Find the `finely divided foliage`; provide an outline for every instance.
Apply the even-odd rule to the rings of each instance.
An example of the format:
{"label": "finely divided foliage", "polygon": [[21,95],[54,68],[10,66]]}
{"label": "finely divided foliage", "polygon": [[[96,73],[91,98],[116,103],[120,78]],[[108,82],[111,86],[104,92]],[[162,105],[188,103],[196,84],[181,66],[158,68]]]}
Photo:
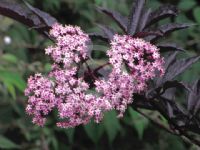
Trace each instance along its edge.
{"label": "finely divided foliage", "polygon": [[[45,49],[46,54],[50,55],[54,62],[52,65],[52,71],[46,76],[39,74],[32,76],[28,79],[28,86],[25,93],[29,98],[26,110],[29,115],[33,116],[33,123],[43,126],[50,112],[56,110],[58,113],[59,118],[57,122],[57,127],[73,127],[87,123],[92,119],[99,123],[102,120],[104,112],[116,109],[119,113],[118,117],[122,117],[127,107],[131,106],[140,113],[139,109],[148,109],[154,111],[158,111],[167,121],[170,126],[166,127],[159,121],[152,121],[159,126],[164,128],[171,133],[188,139],[195,144],[200,145],[200,141],[193,135],[200,134],[200,120],[199,116],[200,106],[200,83],[199,79],[192,84],[177,81],[176,77],[182,73],[200,59],[200,56],[194,56],[187,58],[178,59],[178,53],[185,50],[173,43],[158,42],[158,40],[174,31],[190,27],[191,24],[170,23],[159,26],[156,24],[161,20],[170,17],[174,17],[178,15],[178,11],[176,7],[169,5],[162,6],[154,11],[145,7],[145,0],[135,0],[130,13],[128,17],[122,15],[118,12],[97,6],[98,11],[111,17],[119,26],[122,30],[121,35],[111,28],[104,25],[98,25],[102,32],[100,33],[93,33],[89,35],[83,32],[80,27],[68,25],[64,26],[58,24],[56,20],[48,14],[31,6],[26,3],[27,8],[22,11],[21,5],[9,3],[4,1],[0,2],[0,14],[8,16],[36,29],[55,41],[55,45]],[[90,37],[100,38],[108,42],[110,47],[107,51],[107,55],[109,59],[108,63],[95,69],[91,68],[88,64],[89,57],[88,44],[91,43]],[[176,99],[176,91],[180,89],[188,92],[187,109],[182,109]],[[108,65],[110,69],[108,76],[101,74],[98,68],[103,68]],[[165,57],[160,56],[162,51]],[[150,116],[144,115],[147,117],[151,118]]]}

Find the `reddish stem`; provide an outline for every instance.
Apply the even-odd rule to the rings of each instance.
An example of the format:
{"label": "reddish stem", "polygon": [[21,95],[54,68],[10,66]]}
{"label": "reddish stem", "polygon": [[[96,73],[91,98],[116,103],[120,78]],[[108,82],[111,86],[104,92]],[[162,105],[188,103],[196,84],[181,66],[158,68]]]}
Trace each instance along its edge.
{"label": "reddish stem", "polygon": [[108,65],[110,65],[110,63],[108,62],[104,64],[95,69],[94,72],[96,72],[101,69]]}

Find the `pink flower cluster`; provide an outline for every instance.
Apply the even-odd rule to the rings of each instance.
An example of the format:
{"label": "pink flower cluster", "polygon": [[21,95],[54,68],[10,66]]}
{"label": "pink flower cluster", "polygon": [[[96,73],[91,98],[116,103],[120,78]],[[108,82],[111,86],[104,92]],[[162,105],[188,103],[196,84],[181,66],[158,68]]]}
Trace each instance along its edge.
{"label": "pink flower cluster", "polygon": [[108,100],[102,98],[95,95],[89,94],[90,91],[89,86],[83,79],[82,77],[78,77],[78,67],[79,63],[87,57],[87,43],[90,41],[88,35],[82,32],[79,27],[66,26],[64,27],[56,23],[50,33],[56,40],[55,46],[51,46],[46,49],[46,53],[52,57],[55,62],[52,66],[52,70],[47,77],[43,77],[42,75],[38,74],[34,77],[30,77],[28,81],[28,86],[25,91],[25,95],[29,97],[28,104],[26,110],[29,115],[33,116],[33,123],[43,126],[50,111],[57,109],[59,118],[59,122],[57,124],[58,127],[73,127],[77,126],[81,124],[85,124],[93,118],[98,123],[103,117],[103,112],[112,108]]}
{"label": "pink flower cluster", "polygon": [[89,85],[80,77],[81,78],[76,78],[75,76],[77,72],[76,71],[76,67],[74,67],[66,69],[61,69],[58,65],[54,65],[52,72],[48,75],[53,78],[54,78],[56,84],[55,89],[55,93],[57,96],[58,101],[57,102],[57,107],[59,116],[62,121],[58,122],[57,125],[59,127],[73,127],[81,124],[85,124],[93,118],[94,118],[96,122],[98,122],[102,119],[103,115],[103,111],[110,109],[109,103],[105,101],[107,100],[102,100],[101,98],[97,98],[96,96],[91,94],[87,94],[88,91],[89,93]]}
{"label": "pink flower cluster", "polygon": [[146,81],[155,77],[156,73],[157,72],[161,74],[162,76],[164,73],[164,67],[163,69],[164,60],[160,55],[159,50],[157,47],[151,44],[150,43],[138,38],[132,38],[131,36],[123,35],[124,36],[119,35],[115,35],[112,41],[111,42],[111,49],[106,53],[109,57],[109,61],[113,66],[114,70],[119,73],[122,72],[128,68],[128,70],[134,81],[134,83],[138,86],[135,86],[135,90],[133,91],[138,92],[143,91],[146,87]]}
{"label": "pink flower cluster", "polygon": [[51,36],[56,39],[56,44],[45,49],[46,54],[50,55],[55,62],[52,66],[52,71],[45,77],[40,74],[38,74],[28,79],[28,86],[24,94],[29,97],[28,104],[26,108],[27,113],[33,117],[33,123],[43,126],[49,113],[54,110],[57,110],[59,119],[57,126],[62,128],[73,127],[83,124],[87,124],[92,119],[99,123],[102,120],[104,112],[114,109],[119,112],[119,117],[123,116],[128,104],[132,103],[132,97],[133,93],[143,91],[146,86],[146,81],[154,77],[157,70],[163,73],[163,61],[156,47],[140,39],[133,39],[132,37],[126,36],[115,35],[111,43],[111,48],[108,52],[109,60],[113,67],[113,68],[107,79],[96,79],[94,84],[95,88],[91,89],[89,84],[85,81],[83,76],[79,75],[79,67],[85,62],[87,58],[89,38],[79,27],[67,26],[63,26],[59,24],[55,24],[50,32]]}
{"label": "pink flower cluster", "polygon": [[29,97],[28,104],[26,108],[26,111],[28,114],[33,116],[33,123],[34,123],[41,126],[45,123],[46,119],[46,117],[44,116],[48,115],[48,113],[52,111],[52,110],[56,105],[56,97],[54,93],[54,83],[47,78],[44,77],[40,74],[36,74],[35,76],[31,76],[28,80],[28,87],[25,91],[25,95]]}
{"label": "pink flower cluster", "polygon": [[102,93],[102,95],[103,99],[108,100],[113,109],[117,109],[115,110],[119,111],[119,117],[123,116],[123,112],[124,113],[126,109],[128,104],[132,103],[132,99],[134,88],[134,84],[132,78],[129,74],[122,72],[124,73],[119,73],[114,70],[110,73],[108,80],[104,80],[104,79],[96,81],[95,83],[97,92]]}
{"label": "pink flower cluster", "polygon": [[56,44],[55,46],[51,46],[45,49],[46,54],[50,55],[56,63],[62,63],[66,66],[70,65],[75,62],[75,63],[79,63],[81,60],[86,58],[88,49],[88,44],[90,41],[89,36],[83,32],[82,31],[80,28],[80,27],[75,26],[75,27],[68,25],[70,26],[63,26],[59,24],[54,24],[50,33],[51,36],[56,39]]}

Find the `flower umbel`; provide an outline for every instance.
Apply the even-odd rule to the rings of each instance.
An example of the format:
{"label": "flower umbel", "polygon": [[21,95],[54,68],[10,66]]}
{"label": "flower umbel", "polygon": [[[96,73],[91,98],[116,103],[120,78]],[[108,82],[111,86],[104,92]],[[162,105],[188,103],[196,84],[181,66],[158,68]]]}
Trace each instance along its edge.
{"label": "flower umbel", "polygon": [[135,92],[143,91],[145,89],[146,85],[146,81],[156,76],[156,71],[158,71],[161,75],[164,74],[164,67],[163,69],[164,60],[160,55],[159,50],[157,47],[151,44],[150,43],[138,38],[132,38],[131,36],[125,35],[115,35],[112,40],[111,43],[111,49],[106,53],[109,57],[109,61],[112,65],[115,70],[119,73],[122,72],[127,69],[135,82],[139,86],[136,86]]}
{"label": "flower umbel", "polygon": [[[33,116],[33,123],[43,126],[49,113],[56,108],[59,118],[56,126],[64,128],[73,127],[83,124],[87,124],[93,118],[95,122],[99,122],[102,120],[104,112],[113,109],[117,110],[119,113],[118,117],[121,117],[129,104],[133,101],[132,97],[133,93],[137,93],[143,91],[147,86],[147,81],[155,76],[157,72],[164,73],[163,64],[164,63],[163,59],[160,55],[157,47],[141,39],[135,39],[126,35],[115,35],[111,43],[111,49],[106,53],[109,57],[109,61],[113,68],[107,79],[101,79],[93,74],[92,75],[96,81],[92,84],[96,87],[90,87],[90,83],[87,83],[84,77],[84,64],[88,58],[88,44],[90,41],[89,36],[82,31],[80,27],[68,26],[63,26],[59,24],[54,24],[49,34],[56,40],[56,44],[45,49],[46,54],[50,55],[55,63],[52,66],[52,71],[45,77],[40,74],[38,74],[28,79],[28,86],[24,94],[29,97],[28,104],[26,110],[29,115]],[[93,72],[86,63],[89,73]],[[82,73],[79,74],[79,70],[82,66]]]}
{"label": "flower umbel", "polygon": [[34,77],[30,77],[28,81],[28,86],[25,92],[27,97],[29,96],[28,104],[26,110],[28,114],[33,116],[33,123],[43,126],[46,120],[46,116],[53,110],[53,108],[58,110],[59,121],[56,126],[63,128],[68,127],[73,127],[77,126],[81,124],[85,124],[93,118],[98,123],[103,117],[103,112],[111,109],[110,103],[106,100],[100,97],[87,93],[90,91],[88,83],[85,82],[82,77],[78,75],[78,66],[81,65],[81,61],[84,61],[87,57],[87,53],[88,49],[87,45],[90,40],[87,34],[83,33],[79,27],[67,26],[63,26],[59,24],[55,24],[49,34],[57,40],[55,46],[51,46],[46,49],[46,53],[52,57],[55,62],[52,66],[52,70],[47,77],[44,77],[39,74]]}

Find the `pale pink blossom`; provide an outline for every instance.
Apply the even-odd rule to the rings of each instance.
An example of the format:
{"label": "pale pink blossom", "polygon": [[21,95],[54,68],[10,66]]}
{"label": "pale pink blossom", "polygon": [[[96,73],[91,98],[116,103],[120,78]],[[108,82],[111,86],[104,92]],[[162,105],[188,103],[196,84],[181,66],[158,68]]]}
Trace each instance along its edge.
{"label": "pale pink blossom", "polygon": [[26,108],[26,112],[30,115],[33,116],[33,123],[35,123],[41,126],[43,126],[46,120],[46,115],[48,115],[48,113],[52,111],[52,110],[57,104],[57,100],[55,96],[53,88],[54,88],[54,85],[52,81],[45,77],[44,77],[40,74],[36,74],[35,76],[31,76],[28,80],[28,86],[25,91],[25,95],[29,97],[28,104]]}
{"label": "pale pink blossom", "polygon": [[111,46],[110,50],[108,50],[107,54],[109,57],[109,61],[117,72],[122,72],[128,68],[129,73],[132,77],[136,85],[137,83],[138,85],[138,89],[137,87],[135,92],[144,90],[146,86],[146,82],[154,77],[158,74],[163,75],[164,71],[164,66],[163,68],[164,61],[163,57],[160,56],[159,50],[157,47],[147,42],[142,39],[136,38],[132,38],[131,36],[125,35],[115,35],[112,41],[111,42]]}
{"label": "pale pink blossom", "polygon": [[54,24],[50,33],[51,36],[56,39],[56,44],[53,46],[49,46],[49,47],[45,49],[46,54],[51,56],[56,63],[62,63],[66,66],[67,66],[72,63],[79,63],[82,59],[86,59],[87,55],[88,48],[88,44],[90,41],[89,36],[80,29],[80,27],[76,26],[67,25],[63,26],[59,24],[55,23],[57,24]]}
{"label": "pale pink blossom", "polygon": [[49,34],[54,38],[56,42],[54,46],[50,46],[45,49],[46,54],[51,56],[54,62],[51,72],[46,77],[40,74],[36,74],[35,76],[31,76],[28,80],[28,85],[25,91],[25,95],[29,97],[26,112],[33,117],[32,121],[36,124],[42,126],[44,125],[50,112],[54,110],[58,113],[57,126],[63,128],[74,127],[83,124],[87,124],[90,120],[94,119],[94,121],[98,123],[102,120],[104,112],[112,110],[117,110],[119,113],[118,117],[122,117],[129,104],[131,104],[133,100],[133,93],[139,93],[147,88],[147,81],[155,77],[158,73],[162,75],[164,73],[163,64],[164,62],[157,47],[141,39],[133,38],[127,35],[115,35],[111,43],[111,47],[108,51],[109,61],[112,66],[111,72],[107,79],[95,77],[96,81],[94,83],[95,87],[91,88],[89,84],[84,79],[84,73],[79,74],[79,67],[82,66],[84,61],[86,61],[88,52],[88,44],[90,41],[89,36],[78,27],[69,25],[65,26],[58,24],[54,24]]}

